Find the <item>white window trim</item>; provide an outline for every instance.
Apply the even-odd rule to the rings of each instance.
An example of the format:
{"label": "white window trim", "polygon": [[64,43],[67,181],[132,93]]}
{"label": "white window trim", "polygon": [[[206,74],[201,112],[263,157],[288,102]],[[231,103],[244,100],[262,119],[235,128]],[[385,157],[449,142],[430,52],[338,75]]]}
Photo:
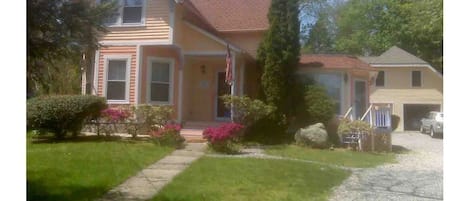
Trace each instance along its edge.
{"label": "white window trim", "polygon": [[[146,92],[147,96],[147,104],[164,105],[174,105],[173,101],[174,93],[174,69],[175,61],[173,58],[163,57],[150,57],[148,58],[147,69],[147,88]],[[151,86],[152,80],[151,82],[152,72],[152,62],[162,62],[169,63],[169,69],[170,67],[169,74],[169,98],[167,102],[165,101],[152,101],[151,98]]]}
{"label": "white window trim", "polygon": [[383,85],[381,86],[376,85],[377,77],[378,79],[378,73],[376,76],[375,82],[374,86],[377,88],[385,88],[386,86],[387,81],[386,78],[386,73],[387,75],[386,71],[382,70],[378,70],[383,72]]}
{"label": "white window trim", "polygon": [[[142,13],[141,22],[139,23],[123,23],[123,16],[124,0],[115,0],[118,1],[119,6],[118,10],[119,14],[117,22],[114,24],[108,24],[110,23],[105,24],[105,26],[110,27],[141,27],[145,26],[146,22],[146,12],[147,2],[146,0],[142,0]],[[101,0],[96,0],[97,4],[101,3]]]}
{"label": "white window trim", "polygon": [[[418,70],[411,70],[410,74],[411,80],[410,84],[412,88],[423,88],[423,75],[422,71]],[[413,72],[416,71],[420,72],[420,86],[413,86]]]}
{"label": "white window trim", "polygon": [[[130,104],[129,97],[130,83],[131,55],[105,55],[104,58],[105,62],[105,66],[104,71],[105,77],[103,85],[103,96],[107,98],[106,99],[108,104]],[[126,77],[125,92],[125,100],[108,100],[107,97],[107,89],[108,77],[109,61],[112,60],[125,60],[126,62],[126,72],[125,79]]]}

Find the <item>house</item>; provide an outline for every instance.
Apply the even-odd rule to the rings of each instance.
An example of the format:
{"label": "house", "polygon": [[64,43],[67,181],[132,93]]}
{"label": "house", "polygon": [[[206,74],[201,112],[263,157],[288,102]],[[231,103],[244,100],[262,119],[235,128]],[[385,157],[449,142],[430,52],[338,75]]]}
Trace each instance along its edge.
{"label": "house", "polygon": [[[94,66],[84,76],[82,87],[96,95],[106,97],[108,104],[120,105],[135,104],[155,104],[172,106],[174,110],[173,118],[180,122],[184,121],[207,122],[230,120],[230,111],[225,108],[218,97],[224,94],[256,96],[259,85],[259,72],[255,60],[257,47],[269,25],[267,15],[271,0],[231,0],[217,1],[195,0],[119,0],[120,8],[113,16],[107,20],[108,32],[101,35],[98,42],[103,46],[96,51]],[[228,49],[229,49],[233,80],[231,85],[225,84],[225,73]]]}
{"label": "house", "polygon": [[379,71],[374,84],[370,89],[370,103],[376,105],[387,105],[392,107],[392,113],[400,117],[400,122],[396,131],[411,130],[418,130],[420,125],[420,119],[426,115],[430,111],[443,111],[443,76],[425,61],[395,46],[377,57],[362,57],[360,58],[374,68]]}
{"label": "house", "polygon": [[369,104],[370,85],[373,85],[373,79],[377,74],[377,70],[361,60],[357,57],[349,55],[321,54],[303,54],[300,59],[299,66],[297,73],[307,78],[312,79],[318,84],[323,86],[336,105],[336,115],[340,116],[346,114],[349,109],[352,109],[350,115],[355,119],[359,119],[365,114]]}
{"label": "house", "polygon": [[[108,104],[115,105],[154,104],[171,106],[174,110],[173,118],[180,122],[208,122],[225,121],[230,119],[230,111],[225,108],[218,97],[223,94],[256,96],[260,88],[260,70],[255,61],[257,48],[269,26],[267,15],[271,0],[225,0],[221,1],[191,0],[119,0],[120,7],[106,23],[109,31],[100,35],[99,40],[101,47],[95,52],[95,61],[93,67],[83,74],[82,84],[83,92],[106,97]],[[400,116],[405,125],[412,124],[423,111],[432,110],[442,110],[442,82],[441,75],[437,73],[425,62],[395,46],[381,56],[361,58],[345,55],[301,55],[298,74],[315,79],[319,84],[323,85],[336,104],[336,114],[343,115],[352,107],[351,114],[355,119],[362,117],[371,103],[392,105],[394,113]],[[233,81],[231,85],[226,84],[225,80],[228,50],[229,50]],[[406,126],[400,125],[399,129],[403,130]],[[107,0],[96,0],[100,3]],[[374,84],[375,76],[378,85]]]}

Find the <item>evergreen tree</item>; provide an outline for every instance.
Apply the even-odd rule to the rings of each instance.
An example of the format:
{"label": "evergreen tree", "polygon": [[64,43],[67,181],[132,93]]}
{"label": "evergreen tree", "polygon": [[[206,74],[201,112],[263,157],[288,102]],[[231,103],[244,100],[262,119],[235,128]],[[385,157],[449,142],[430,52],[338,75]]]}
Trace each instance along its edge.
{"label": "evergreen tree", "polygon": [[263,73],[261,79],[262,90],[265,101],[269,104],[276,106],[278,114],[282,115],[286,115],[287,118],[291,116],[294,111],[293,104],[293,95],[295,83],[295,79],[294,72],[296,71],[299,59],[300,50],[299,35],[299,28],[300,26],[298,18],[299,11],[298,8],[298,0],[272,0],[271,6],[268,15],[269,22],[270,26],[258,50],[258,62],[263,68]]}

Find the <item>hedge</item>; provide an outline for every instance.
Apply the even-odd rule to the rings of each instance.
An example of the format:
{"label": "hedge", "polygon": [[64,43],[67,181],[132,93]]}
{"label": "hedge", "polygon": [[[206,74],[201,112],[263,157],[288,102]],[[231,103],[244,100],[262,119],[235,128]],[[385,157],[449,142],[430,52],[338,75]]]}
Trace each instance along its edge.
{"label": "hedge", "polygon": [[107,107],[105,99],[102,97],[87,95],[58,95],[56,96],[50,96],[33,98],[27,101],[27,123],[28,129],[31,129],[50,132],[54,133],[57,138],[63,138],[69,131],[76,135],[81,131],[85,118],[94,118],[99,116],[101,111]]}

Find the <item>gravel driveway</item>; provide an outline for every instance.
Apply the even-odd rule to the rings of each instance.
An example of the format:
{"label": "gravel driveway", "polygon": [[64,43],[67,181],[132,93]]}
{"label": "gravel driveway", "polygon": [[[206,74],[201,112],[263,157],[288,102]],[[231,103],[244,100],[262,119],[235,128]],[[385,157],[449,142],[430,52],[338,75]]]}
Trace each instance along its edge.
{"label": "gravel driveway", "polygon": [[443,139],[433,139],[427,135],[421,134],[417,132],[407,132],[397,133],[393,133],[393,144],[410,150],[407,154],[398,154],[397,160],[400,161],[396,164],[388,164],[374,168],[354,170],[353,174],[340,186],[335,188],[333,193],[330,198],[331,201],[346,201],[351,200],[358,201],[367,200],[371,201],[392,200],[406,201],[435,200],[443,200]]}

